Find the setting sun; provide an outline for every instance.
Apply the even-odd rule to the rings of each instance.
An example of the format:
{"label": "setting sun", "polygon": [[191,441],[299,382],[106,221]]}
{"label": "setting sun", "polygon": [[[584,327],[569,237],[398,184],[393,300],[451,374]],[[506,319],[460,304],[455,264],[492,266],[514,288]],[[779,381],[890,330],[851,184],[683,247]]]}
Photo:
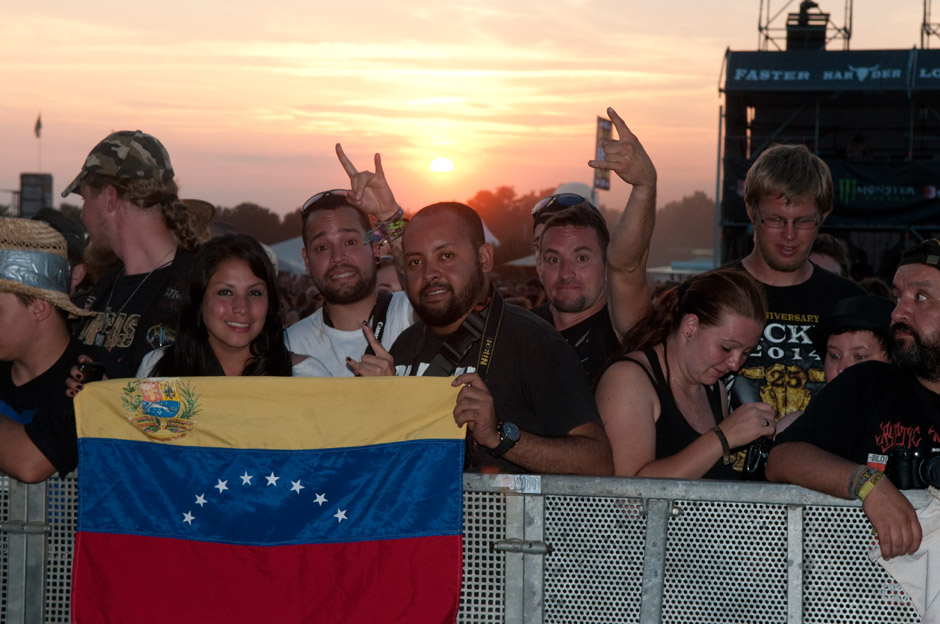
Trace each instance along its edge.
{"label": "setting sun", "polygon": [[431,171],[436,172],[448,172],[453,171],[453,162],[449,158],[443,157],[439,157],[432,160],[429,166]]}

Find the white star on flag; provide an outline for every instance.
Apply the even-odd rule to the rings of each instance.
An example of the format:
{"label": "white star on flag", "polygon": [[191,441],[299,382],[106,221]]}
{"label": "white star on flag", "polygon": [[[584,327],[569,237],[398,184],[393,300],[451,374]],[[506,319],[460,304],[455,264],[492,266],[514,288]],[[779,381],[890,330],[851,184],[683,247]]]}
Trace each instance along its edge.
{"label": "white star on flag", "polygon": [[267,485],[269,486],[273,485],[276,486],[276,482],[280,477],[275,476],[273,472],[270,475],[265,477],[268,483]]}
{"label": "white star on flag", "polygon": [[325,498],[325,493],[318,493],[314,501],[316,503],[320,506],[327,501],[326,496]]}
{"label": "white star on flag", "polygon": [[194,516],[189,512],[187,512],[183,514],[183,521],[191,526],[194,519]]}
{"label": "white star on flag", "polygon": [[292,485],[291,490],[299,494],[300,494],[300,490],[304,489],[305,487],[306,486],[302,486],[300,480],[296,481],[291,481]]}
{"label": "white star on flag", "polygon": [[217,484],[213,487],[219,490],[220,494],[224,491],[228,489],[227,484],[227,480],[225,481],[219,479]]}
{"label": "white star on flag", "polygon": [[202,506],[200,507],[204,507],[207,501],[206,501],[204,493],[196,496],[195,504]]}
{"label": "white star on flag", "polygon": [[246,470],[244,474],[240,477],[242,481],[242,485],[251,485],[251,480],[253,477],[253,475],[248,475],[247,470]]}
{"label": "white star on flag", "polygon": [[332,516],[336,518],[340,524],[342,521],[347,519],[346,514],[346,510],[337,509],[337,513]]}

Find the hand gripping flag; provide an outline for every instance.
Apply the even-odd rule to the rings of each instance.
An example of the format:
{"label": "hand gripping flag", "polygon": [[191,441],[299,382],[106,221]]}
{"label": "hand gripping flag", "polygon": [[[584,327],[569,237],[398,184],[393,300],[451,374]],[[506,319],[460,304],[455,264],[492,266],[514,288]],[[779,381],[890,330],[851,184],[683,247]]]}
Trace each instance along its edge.
{"label": "hand gripping flag", "polygon": [[296,379],[264,377],[125,379],[89,384],[75,399],[79,440],[78,519],[73,572],[73,617],[75,622],[451,622],[456,618],[462,571],[462,479],[464,432],[454,424],[452,412],[458,390],[445,378]]}

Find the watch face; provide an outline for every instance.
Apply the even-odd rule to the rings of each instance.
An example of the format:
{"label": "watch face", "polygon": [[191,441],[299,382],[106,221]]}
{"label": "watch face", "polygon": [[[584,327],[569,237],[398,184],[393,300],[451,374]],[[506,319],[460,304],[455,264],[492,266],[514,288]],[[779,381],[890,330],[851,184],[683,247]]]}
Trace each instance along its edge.
{"label": "watch face", "polygon": [[502,425],[502,432],[504,436],[508,439],[513,442],[517,442],[520,438],[520,430],[514,423],[510,422],[504,422]]}

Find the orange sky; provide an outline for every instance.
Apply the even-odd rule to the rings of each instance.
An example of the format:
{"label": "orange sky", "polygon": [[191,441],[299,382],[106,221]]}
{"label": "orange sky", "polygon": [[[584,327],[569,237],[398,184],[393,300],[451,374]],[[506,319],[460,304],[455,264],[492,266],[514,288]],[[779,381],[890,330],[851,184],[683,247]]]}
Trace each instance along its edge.
{"label": "orange sky", "polygon": [[[112,130],[141,129],[161,138],[170,153],[184,197],[198,197],[226,207],[250,200],[282,214],[298,207],[314,192],[347,184],[332,147],[339,140],[355,163],[371,167],[373,151],[380,151],[398,200],[409,211],[438,200],[466,200],[478,190],[509,184],[521,193],[570,181],[590,182],[595,117],[613,105],[645,144],[660,172],[660,205],[700,189],[714,196],[719,97],[717,87],[724,49],[758,49],[758,1],[733,0],[595,1],[585,0],[497,2],[491,0],[328,3],[292,0],[263,3],[169,0],[159,3],[41,1],[0,5],[0,23],[7,25],[0,40],[0,138],[0,204],[10,203],[9,189],[19,189],[19,172],[38,170],[41,151],[32,126],[42,110],[42,171],[53,174],[56,197],[78,171],[89,149]],[[852,48],[909,48],[919,44],[922,0],[856,1]],[[600,203],[613,207],[625,201],[627,186],[617,179],[611,192],[600,192]],[[454,160],[453,173],[431,173],[428,164],[439,155]],[[843,2],[819,1],[841,21]]]}

